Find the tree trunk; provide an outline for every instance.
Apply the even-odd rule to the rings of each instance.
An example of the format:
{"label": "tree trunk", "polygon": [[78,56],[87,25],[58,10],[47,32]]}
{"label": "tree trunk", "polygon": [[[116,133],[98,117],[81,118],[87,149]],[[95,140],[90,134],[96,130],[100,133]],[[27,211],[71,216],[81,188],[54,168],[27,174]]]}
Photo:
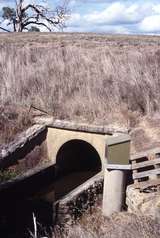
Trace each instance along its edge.
{"label": "tree trunk", "polygon": [[17,5],[16,12],[16,16],[15,31],[18,32],[22,32],[23,30],[23,21],[22,23],[23,19],[22,5],[24,1],[25,0],[20,0],[18,4]]}

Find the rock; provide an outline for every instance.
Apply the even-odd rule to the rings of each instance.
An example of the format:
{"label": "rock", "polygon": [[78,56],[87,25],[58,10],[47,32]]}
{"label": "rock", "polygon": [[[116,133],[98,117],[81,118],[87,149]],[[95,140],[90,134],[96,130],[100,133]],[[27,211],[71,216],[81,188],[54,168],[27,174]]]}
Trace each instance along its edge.
{"label": "rock", "polygon": [[140,190],[135,188],[134,185],[131,185],[127,187],[126,196],[126,203],[128,207],[128,211],[130,212],[137,213],[142,213],[142,214],[147,216],[151,216],[159,222],[160,222],[160,193],[159,191],[150,193],[140,192]]}

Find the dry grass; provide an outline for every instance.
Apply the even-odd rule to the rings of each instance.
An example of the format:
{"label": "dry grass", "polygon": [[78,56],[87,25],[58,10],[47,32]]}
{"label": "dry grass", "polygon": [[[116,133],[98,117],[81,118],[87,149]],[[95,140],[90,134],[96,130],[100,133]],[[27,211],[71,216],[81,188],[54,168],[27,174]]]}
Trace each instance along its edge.
{"label": "dry grass", "polygon": [[25,108],[21,106],[21,107],[16,105],[18,104],[13,104],[5,105],[1,104],[3,105],[0,105],[0,134],[1,132],[0,139],[0,144],[5,143],[9,143],[12,139],[13,141],[13,136],[19,132],[23,131],[24,130],[33,123],[30,115],[28,115],[28,110]]}
{"label": "dry grass", "polygon": [[[160,110],[160,85],[159,81],[160,71],[159,69],[160,57],[159,37],[115,36],[110,36],[91,34],[41,34],[0,34],[0,105],[3,110],[0,117],[0,130],[1,134],[0,139],[1,143],[8,141],[16,133],[24,127],[30,125],[31,121],[27,114],[31,103],[47,111],[56,118],[97,123],[112,124],[116,123],[130,127],[136,126],[140,117],[146,115],[148,116]],[[9,117],[5,120],[6,111],[13,115],[16,110],[18,116]],[[7,124],[13,124],[12,129]]]}
{"label": "dry grass", "polygon": [[71,237],[78,238],[160,238],[160,224],[154,220],[150,217],[148,217],[138,214],[137,215],[130,213],[126,212],[116,213],[110,217],[106,218],[101,215],[100,207],[98,207],[92,215],[90,214],[84,216],[84,218],[75,225],[73,227],[69,226],[64,233],[60,228],[56,228],[54,233],[53,238],[73,238]]}
{"label": "dry grass", "polygon": [[[39,224],[37,227],[38,238],[44,238],[42,237],[49,238],[86,238],[160,238],[160,220],[155,220],[150,216],[146,216],[140,213],[135,214],[127,212],[114,213],[109,217],[103,217],[101,209],[101,201],[98,202],[92,209],[87,211],[77,220],[73,221],[74,225],[71,225],[71,222],[62,226],[58,225],[55,225],[53,230],[53,232],[51,228],[50,232]],[[31,237],[36,238],[32,236]]]}
{"label": "dry grass", "polygon": [[92,217],[91,223],[88,223],[88,230],[86,226],[78,226],[69,232],[68,237],[83,238],[81,237],[92,238],[118,238],[151,238],[158,238],[160,235],[160,225],[151,219],[143,216],[139,216],[132,214],[126,213],[122,213],[120,214],[116,214],[110,218],[106,219],[102,219],[102,223],[97,226],[97,221],[96,216]]}

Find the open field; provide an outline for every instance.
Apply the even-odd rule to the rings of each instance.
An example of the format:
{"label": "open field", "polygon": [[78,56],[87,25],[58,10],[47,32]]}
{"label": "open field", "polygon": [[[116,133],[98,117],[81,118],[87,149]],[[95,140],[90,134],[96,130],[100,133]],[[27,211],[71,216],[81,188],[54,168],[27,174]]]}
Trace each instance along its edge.
{"label": "open field", "polygon": [[154,140],[157,144],[160,133],[159,127],[160,109],[160,38],[151,36],[129,36],[117,35],[119,36],[76,33],[77,34],[55,33],[29,33],[15,34],[1,33],[0,36],[0,138],[0,144],[7,142],[13,138],[15,134],[32,124],[32,114],[29,110],[30,106],[33,105],[46,111],[56,118],[79,121],[85,121],[90,123],[111,124],[130,128],[134,139],[134,150],[140,150],[142,147],[138,140],[136,131],[138,130],[140,141],[146,142],[146,149],[150,143],[154,146]]}

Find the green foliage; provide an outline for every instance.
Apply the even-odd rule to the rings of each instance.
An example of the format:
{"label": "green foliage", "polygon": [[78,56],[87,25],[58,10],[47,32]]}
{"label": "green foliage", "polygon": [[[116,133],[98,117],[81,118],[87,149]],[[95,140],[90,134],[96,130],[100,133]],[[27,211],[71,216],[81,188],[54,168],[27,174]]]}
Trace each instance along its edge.
{"label": "green foliage", "polygon": [[11,179],[17,176],[16,172],[10,169],[6,169],[8,170],[2,170],[4,171],[0,170],[0,182],[3,182]]}
{"label": "green foliage", "polygon": [[40,29],[38,27],[32,26],[31,27],[29,30],[29,32],[40,32]]}
{"label": "green foliage", "polygon": [[3,12],[2,17],[5,19],[11,20],[15,18],[16,14],[15,9],[13,8],[8,7],[4,7],[2,8]]}

